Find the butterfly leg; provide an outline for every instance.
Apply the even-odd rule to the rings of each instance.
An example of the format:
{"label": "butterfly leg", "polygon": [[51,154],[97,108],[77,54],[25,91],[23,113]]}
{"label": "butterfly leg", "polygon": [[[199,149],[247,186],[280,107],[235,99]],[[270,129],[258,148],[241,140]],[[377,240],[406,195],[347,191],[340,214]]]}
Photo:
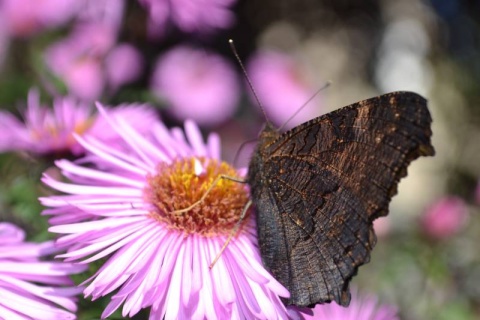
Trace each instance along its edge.
{"label": "butterfly leg", "polygon": [[204,200],[210,192],[221,179],[225,179],[240,183],[246,183],[246,181],[245,180],[230,176],[224,175],[223,174],[216,177],[216,178],[211,185],[198,201],[194,202],[193,204],[186,208],[172,211],[172,213],[179,214],[177,213],[182,213],[186,212],[190,210],[199,204],[204,201]]}
{"label": "butterfly leg", "polygon": [[252,204],[252,200],[249,200],[245,206],[244,207],[240,217],[235,226],[230,233],[228,238],[225,243],[222,247],[220,251],[212,262],[209,266],[211,270],[215,264],[218,260],[223,252],[224,251],[231,240],[236,234],[242,222],[246,215],[246,213]]}

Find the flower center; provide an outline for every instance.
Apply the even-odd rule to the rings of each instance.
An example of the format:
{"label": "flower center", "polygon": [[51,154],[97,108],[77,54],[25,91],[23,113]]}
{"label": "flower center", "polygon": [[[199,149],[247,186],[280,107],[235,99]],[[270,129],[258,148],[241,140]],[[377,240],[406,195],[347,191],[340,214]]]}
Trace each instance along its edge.
{"label": "flower center", "polygon": [[31,136],[38,141],[55,139],[59,139],[68,146],[72,145],[76,143],[73,133],[80,135],[82,135],[91,128],[94,123],[95,119],[92,117],[85,119],[80,120],[82,121],[77,121],[73,127],[69,127],[62,124],[56,122],[47,124],[41,129],[32,129]]}
{"label": "flower center", "polygon": [[[169,228],[182,231],[188,234],[196,233],[206,236],[212,236],[220,234],[229,234],[240,220],[241,214],[248,200],[248,194],[244,184],[227,179],[220,179],[214,184],[216,178],[223,175],[240,179],[235,169],[226,163],[202,157],[178,158],[170,164],[160,163],[157,169],[157,174],[147,176],[148,185],[145,191],[146,198],[155,208],[151,215],[154,219],[166,223]],[[208,192],[204,200],[185,212],[175,212],[190,207],[203,197]],[[248,219],[244,218],[242,224]]]}

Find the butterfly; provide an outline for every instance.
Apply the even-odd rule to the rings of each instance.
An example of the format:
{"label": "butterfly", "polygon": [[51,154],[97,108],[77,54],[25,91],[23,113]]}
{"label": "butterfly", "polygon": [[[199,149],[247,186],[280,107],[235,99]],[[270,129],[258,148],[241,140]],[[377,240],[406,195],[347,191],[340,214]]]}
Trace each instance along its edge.
{"label": "butterfly", "polygon": [[435,152],[431,142],[431,119],[426,100],[418,94],[407,92],[394,92],[355,103],[304,123],[284,133],[279,133],[268,123],[260,135],[259,142],[250,162],[247,179],[256,213],[258,240],[263,263],[273,276],[289,290],[291,296],[283,303],[303,307],[334,301],[343,306],[348,306],[350,301],[349,284],[359,267],[369,261],[376,239],[372,223],[376,218],[387,215],[390,200],[397,192],[397,186],[401,178],[407,175],[407,166],[419,156],[433,156]]}

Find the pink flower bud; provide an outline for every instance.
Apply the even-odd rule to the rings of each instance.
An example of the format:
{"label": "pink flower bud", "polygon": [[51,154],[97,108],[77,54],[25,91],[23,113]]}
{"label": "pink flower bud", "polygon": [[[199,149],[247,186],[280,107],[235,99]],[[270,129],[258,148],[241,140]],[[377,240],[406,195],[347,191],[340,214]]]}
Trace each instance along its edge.
{"label": "pink flower bud", "polygon": [[465,203],[461,198],[453,196],[447,196],[436,201],[426,210],[421,220],[422,227],[425,233],[434,238],[441,239],[449,237],[458,232],[465,224],[468,217],[468,211]]}

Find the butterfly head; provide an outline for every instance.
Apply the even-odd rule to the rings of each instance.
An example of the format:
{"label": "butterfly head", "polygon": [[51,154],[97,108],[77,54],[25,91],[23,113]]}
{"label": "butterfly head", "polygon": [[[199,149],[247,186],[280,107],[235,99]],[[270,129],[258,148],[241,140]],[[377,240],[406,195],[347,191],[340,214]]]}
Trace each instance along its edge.
{"label": "butterfly head", "polygon": [[260,148],[260,150],[263,150],[262,146],[263,147],[270,144],[271,143],[279,136],[279,132],[278,131],[270,122],[266,122],[264,129],[260,132],[258,139],[259,140],[258,144],[258,148]]}

